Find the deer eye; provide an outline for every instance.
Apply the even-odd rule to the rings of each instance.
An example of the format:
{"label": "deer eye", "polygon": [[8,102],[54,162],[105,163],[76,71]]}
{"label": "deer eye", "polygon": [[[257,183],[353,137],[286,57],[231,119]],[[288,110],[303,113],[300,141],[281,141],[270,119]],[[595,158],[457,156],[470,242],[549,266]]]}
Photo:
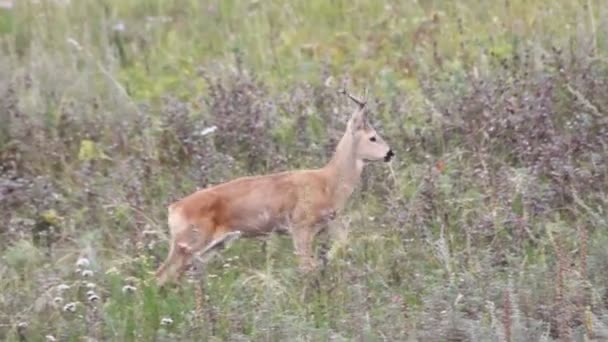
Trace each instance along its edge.
{"label": "deer eye", "polygon": [[376,140],[376,137],[371,137],[369,140],[373,142],[376,142],[377,138]]}

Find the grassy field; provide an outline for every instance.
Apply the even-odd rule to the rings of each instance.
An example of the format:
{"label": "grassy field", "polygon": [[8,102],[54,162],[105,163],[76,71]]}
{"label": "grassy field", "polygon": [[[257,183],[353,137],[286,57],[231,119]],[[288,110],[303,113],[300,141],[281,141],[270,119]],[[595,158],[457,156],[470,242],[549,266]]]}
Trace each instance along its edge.
{"label": "grassy field", "polygon": [[[158,0],[44,1],[22,0],[0,7],[0,340],[28,341],[608,341],[608,218],[608,4],[603,0],[503,1],[361,0]],[[191,272],[180,287],[159,291],[152,275],[167,253],[166,205],[193,190],[240,176],[324,165],[341,135],[353,105],[337,92],[345,83],[355,94],[369,89],[373,123],[396,152],[393,178],[386,164],[369,165],[343,216],[335,224],[349,231],[347,239],[328,241],[318,252],[324,266],[308,277],[298,273],[290,238],[274,236],[264,241],[241,240]]]}

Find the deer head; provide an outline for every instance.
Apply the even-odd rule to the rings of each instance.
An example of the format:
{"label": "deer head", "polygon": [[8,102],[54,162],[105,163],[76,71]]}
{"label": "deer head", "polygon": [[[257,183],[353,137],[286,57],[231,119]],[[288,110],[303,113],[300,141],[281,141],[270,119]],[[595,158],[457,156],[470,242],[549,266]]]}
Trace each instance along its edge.
{"label": "deer head", "polygon": [[357,160],[368,161],[384,160],[386,162],[390,161],[394,154],[392,150],[386,142],[378,134],[369,121],[367,115],[366,101],[358,98],[342,89],[342,93],[348,96],[358,106],[350,117],[346,130],[352,134],[355,157]]}

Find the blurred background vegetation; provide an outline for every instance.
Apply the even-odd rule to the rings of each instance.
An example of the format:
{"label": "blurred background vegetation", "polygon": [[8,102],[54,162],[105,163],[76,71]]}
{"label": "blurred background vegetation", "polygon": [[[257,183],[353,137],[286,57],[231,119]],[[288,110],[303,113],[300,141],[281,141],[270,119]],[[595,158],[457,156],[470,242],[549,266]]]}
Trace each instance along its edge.
{"label": "blurred background vegetation", "polygon": [[[11,341],[151,341],[187,340],[276,341],[599,341],[608,339],[608,238],[606,213],[608,182],[608,4],[603,0],[503,1],[361,0],[134,0],[68,1],[1,0],[0,5],[0,323],[0,339]],[[356,94],[367,88],[372,99],[372,121],[396,152],[394,180],[385,164],[371,164],[339,225],[349,230],[347,240],[332,242],[318,255],[325,262],[319,273],[305,279],[298,274],[289,238],[273,237],[262,242],[241,240],[192,273],[181,288],[158,291],[152,273],[167,254],[166,205],[200,188],[239,176],[324,165],[341,133],[353,106],[336,92],[344,83]]]}

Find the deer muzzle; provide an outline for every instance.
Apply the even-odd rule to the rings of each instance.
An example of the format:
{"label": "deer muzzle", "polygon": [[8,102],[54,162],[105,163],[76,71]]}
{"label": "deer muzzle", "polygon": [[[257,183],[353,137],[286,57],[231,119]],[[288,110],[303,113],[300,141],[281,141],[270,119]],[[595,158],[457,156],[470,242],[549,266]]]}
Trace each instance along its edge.
{"label": "deer muzzle", "polygon": [[384,159],[385,162],[389,162],[395,154],[394,153],[391,148],[390,150],[389,148],[389,150],[385,156]]}

